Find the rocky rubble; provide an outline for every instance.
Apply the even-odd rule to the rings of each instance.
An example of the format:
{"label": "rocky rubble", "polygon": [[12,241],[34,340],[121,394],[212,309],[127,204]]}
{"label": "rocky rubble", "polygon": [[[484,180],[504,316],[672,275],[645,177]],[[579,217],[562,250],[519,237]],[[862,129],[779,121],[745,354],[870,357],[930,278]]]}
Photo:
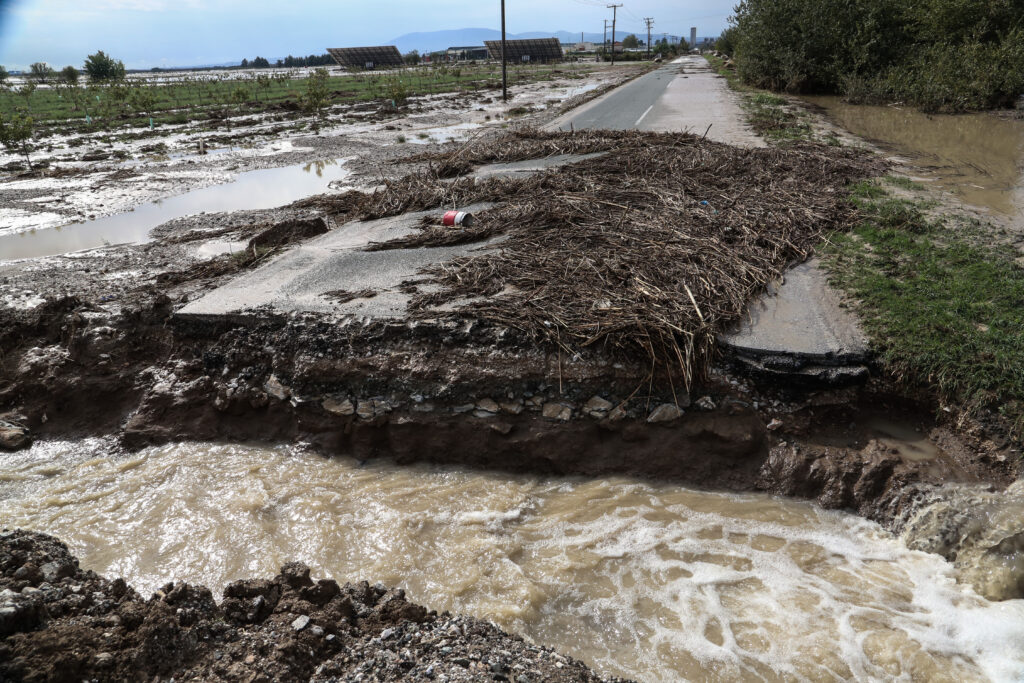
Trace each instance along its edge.
{"label": "rocky rubble", "polygon": [[236,581],[228,585],[219,605],[208,588],[171,582],[145,600],[120,579],[110,580],[82,569],[62,541],[42,534],[18,530],[0,532],[0,681],[168,681],[442,681],[591,682],[622,680],[598,676],[582,663],[543,647],[532,645],[479,619],[432,612],[406,600],[403,590],[363,583],[341,585],[330,579],[313,580],[307,565],[287,563],[275,578]]}

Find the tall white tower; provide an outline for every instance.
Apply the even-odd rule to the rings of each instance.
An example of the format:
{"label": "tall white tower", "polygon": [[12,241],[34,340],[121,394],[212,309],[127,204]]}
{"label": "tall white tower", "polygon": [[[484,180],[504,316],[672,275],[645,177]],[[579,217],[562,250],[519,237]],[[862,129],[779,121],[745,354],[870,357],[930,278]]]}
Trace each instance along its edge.
{"label": "tall white tower", "polygon": [[690,32],[690,48],[692,49],[696,47],[697,37],[697,27],[691,27]]}

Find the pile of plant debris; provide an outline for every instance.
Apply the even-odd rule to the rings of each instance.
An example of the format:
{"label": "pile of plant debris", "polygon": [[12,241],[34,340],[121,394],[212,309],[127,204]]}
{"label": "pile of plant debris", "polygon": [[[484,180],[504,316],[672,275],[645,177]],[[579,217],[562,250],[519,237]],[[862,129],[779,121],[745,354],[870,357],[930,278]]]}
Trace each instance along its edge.
{"label": "pile of plant debris", "polygon": [[[741,317],[749,301],[794,262],[806,259],[825,233],[849,228],[858,217],[843,188],[851,182],[884,172],[884,162],[861,151],[815,145],[750,149],[713,142],[691,134],[597,131],[569,133],[526,130],[415,160],[429,162],[427,172],[390,182],[372,194],[352,192],[304,201],[335,216],[369,219],[434,208],[452,208],[490,201],[498,205],[477,215],[473,228],[452,229],[424,220],[419,233],[387,243],[371,245],[370,249],[429,247],[483,240],[502,235],[501,242],[426,271],[430,292],[416,294],[411,305],[413,315],[436,318],[440,304],[450,304],[447,315],[472,316],[520,330],[533,339],[554,344],[570,355],[596,343],[613,352],[644,353],[655,368],[680,376],[686,388],[708,366],[717,332]],[[525,177],[474,178],[466,175],[474,165],[599,152],[604,154]]]}

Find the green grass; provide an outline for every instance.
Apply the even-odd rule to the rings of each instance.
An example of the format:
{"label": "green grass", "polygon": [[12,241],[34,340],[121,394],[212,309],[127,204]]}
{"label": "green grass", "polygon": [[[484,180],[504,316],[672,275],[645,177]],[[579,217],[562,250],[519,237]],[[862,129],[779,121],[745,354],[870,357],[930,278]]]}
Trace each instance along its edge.
{"label": "green grass", "polygon": [[745,111],[748,122],[757,134],[776,144],[812,139],[813,130],[807,122],[805,114],[794,112],[783,98],[765,91],[755,89],[743,84],[734,69],[730,69],[725,66],[725,60],[708,54],[706,58],[713,69],[727,80],[729,87],[741,95],[741,105]]}
{"label": "green grass", "polygon": [[866,330],[881,353],[881,360],[896,379],[933,389],[941,400],[963,406],[970,414],[987,409],[1003,415],[1019,436],[1024,425],[1024,270],[1014,262],[1015,252],[988,243],[986,227],[954,218],[930,219],[915,202],[892,198],[881,186],[863,183],[855,187],[851,196],[864,212],[864,221],[850,233],[834,235],[825,249],[826,261],[836,283],[857,301]]}
{"label": "green grass", "polygon": [[[294,115],[301,107],[307,79],[288,76],[287,72],[281,72],[261,88],[254,79],[228,80],[219,76],[209,81],[190,77],[163,84],[129,81],[123,89],[83,86],[76,91],[52,88],[38,89],[27,99],[12,91],[0,92],[0,113],[28,111],[37,123],[37,136],[91,131],[97,128],[148,128],[151,116],[155,126],[209,121],[215,123],[225,116],[257,114],[268,111]],[[501,67],[489,64],[468,64],[457,66],[440,65],[411,68],[396,74],[361,73],[330,77],[328,103],[335,104],[391,99],[390,94],[400,89],[408,96],[456,92],[482,93],[500,87]],[[526,65],[509,68],[509,81],[512,86],[564,77],[580,78],[595,66],[574,63],[558,65]],[[152,102],[142,107],[131,100],[141,92],[150,97]],[[233,95],[241,87],[245,98],[233,100]],[[86,114],[92,119],[93,124],[86,124]]]}
{"label": "green grass", "polygon": [[913,191],[920,191],[925,189],[925,186],[905,176],[887,175],[883,179],[890,185],[903,189]]}

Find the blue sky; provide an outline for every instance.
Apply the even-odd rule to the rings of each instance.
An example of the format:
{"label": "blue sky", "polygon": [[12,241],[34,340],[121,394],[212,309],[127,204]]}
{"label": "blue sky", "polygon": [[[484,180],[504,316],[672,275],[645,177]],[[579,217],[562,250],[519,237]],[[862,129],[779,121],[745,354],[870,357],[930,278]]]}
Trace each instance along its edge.
{"label": "blue sky", "polygon": [[[330,46],[381,44],[405,33],[464,28],[496,28],[500,26],[499,0],[314,0],[302,2],[242,0],[0,0],[0,64],[18,70],[38,60],[59,68],[71,63],[80,68],[85,56],[100,49],[124,61],[129,68],[220,63],[260,55],[271,58],[293,55],[321,54]],[[735,0],[618,0],[627,4],[619,10],[620,24],[633,31],[643,26],[641,17],[655,17],[655,31],[687,36],[691,25],[699,26],[701,35],[716,35],[724,26]],[[511,33],[558,30],[600,32],[611,13],[600,0],[506,0],[508,29]]]}

